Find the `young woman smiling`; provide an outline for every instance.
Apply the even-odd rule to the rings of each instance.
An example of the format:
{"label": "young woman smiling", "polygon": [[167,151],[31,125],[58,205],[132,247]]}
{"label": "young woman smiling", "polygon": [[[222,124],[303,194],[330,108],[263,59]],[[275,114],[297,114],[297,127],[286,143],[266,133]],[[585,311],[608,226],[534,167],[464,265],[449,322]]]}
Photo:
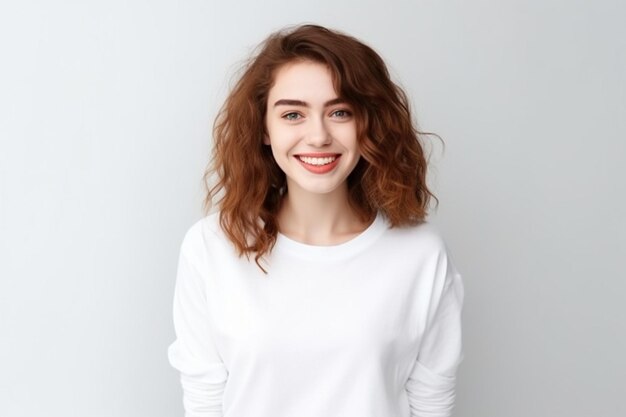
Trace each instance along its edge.
{"label": "young woman smiling", "polygon": [[427,163],[420,142],[422,136],[414,127],[405,93],[391,81],[384,62],[372,49],[350,36],[315,25],[305,25],[272,34],[250,60],[215,121],[213,160],[207,171],[207,210],[213,203],[219,208],[190,227],[182,241],[174,299],[174,322],[177,338],[169,347],[169,362],[180,372],[186,416],[263,417],[380,417],[449,416],[454,405],[457,366],[462,361],[461,318],[464,291],[461,276],[454,266],[441,235],[425,219],[432,194],[426,185]]}

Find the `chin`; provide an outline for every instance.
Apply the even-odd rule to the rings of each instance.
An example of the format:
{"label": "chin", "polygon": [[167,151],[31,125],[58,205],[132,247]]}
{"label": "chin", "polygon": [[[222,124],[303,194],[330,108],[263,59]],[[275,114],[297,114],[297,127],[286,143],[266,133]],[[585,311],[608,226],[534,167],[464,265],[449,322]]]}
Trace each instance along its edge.
{"label": "chin", "polygon": [[[317,185],[298,183],[292,185],[292,188],[297,188],[301,192],[320,195],[328,195],[333,193],[337,191],[342,188],[343,182],[338,184],[317,184]],[[288,189],[290,188],[288,185]]]}

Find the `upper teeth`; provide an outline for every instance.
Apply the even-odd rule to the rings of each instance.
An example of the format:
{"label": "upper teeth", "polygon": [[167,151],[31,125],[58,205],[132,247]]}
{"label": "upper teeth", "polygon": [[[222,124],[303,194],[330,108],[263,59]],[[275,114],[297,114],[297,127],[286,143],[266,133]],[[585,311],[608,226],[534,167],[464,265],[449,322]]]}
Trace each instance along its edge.
{"label": "upper teeth", "polygon": [[332,162],[336,159],[336,156],[319,158],[315,157],[299,156],[299,159],[308,164],[317,165],[323,165],[328,164]]}

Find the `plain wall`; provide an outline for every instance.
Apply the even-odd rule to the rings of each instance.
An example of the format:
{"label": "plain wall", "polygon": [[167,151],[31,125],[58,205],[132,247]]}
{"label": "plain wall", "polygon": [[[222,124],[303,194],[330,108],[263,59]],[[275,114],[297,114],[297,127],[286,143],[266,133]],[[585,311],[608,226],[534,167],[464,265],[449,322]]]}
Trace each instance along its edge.
{"label": "plain wall", "polygon": [[420,128],[440,134],[446,145],[433,141],[431,183],[441,203],[431,218],[442,230],[467,287],[464,317],[465,360],[459,371],[456,415],[468,417],[614,417],[626,415],[623,399],[626,377],[625,241],[626,71],[626,3],[618,1],[394,1],[227,2],[173,1],[13,1],[0,4],[0,411],[1,417],[183,416],[178,375],[167,363],[166,348],[174,340],[171,306],[179,246],[186,229],[201,216],[201,178],[211,144],[210,126],[238,64],[267,33],[289,24],[314,22],[345,31],[373,46],[386,60],[394,77],[409,93]]}

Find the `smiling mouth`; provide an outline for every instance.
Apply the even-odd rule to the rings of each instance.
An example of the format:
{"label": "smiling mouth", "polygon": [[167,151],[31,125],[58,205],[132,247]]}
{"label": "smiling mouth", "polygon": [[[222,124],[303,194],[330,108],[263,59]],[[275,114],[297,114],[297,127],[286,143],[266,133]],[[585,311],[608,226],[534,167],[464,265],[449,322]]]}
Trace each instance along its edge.
{"label": "smiling mouth", "polygon": [[327,154],[303,154],[295,155],[295,157],[305,164],[316,166],[322,166],[327,165],[332,163],[340,157],[340,154],[331,154],[325,153]]}
{"label": "smiling mouth", "polygon": [[334,170],[339,163],[339,159],[341,158],[341,154],[325,153],[327,154],[302,154],[294,156],[305,169],[314,174],[327,174]]}

